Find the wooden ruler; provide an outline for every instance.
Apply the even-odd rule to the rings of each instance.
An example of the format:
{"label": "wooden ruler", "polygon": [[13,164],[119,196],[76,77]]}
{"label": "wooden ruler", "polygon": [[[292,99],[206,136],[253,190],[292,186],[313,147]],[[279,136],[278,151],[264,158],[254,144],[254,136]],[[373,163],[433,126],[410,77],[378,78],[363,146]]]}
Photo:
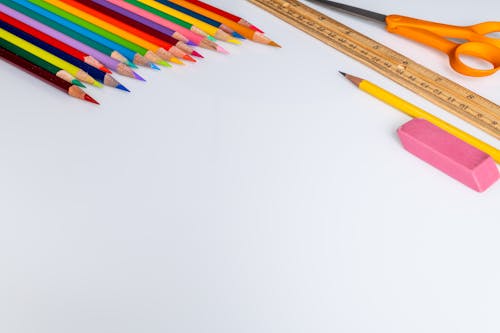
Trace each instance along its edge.
{"label": "wooden ruler", "polygon": [[317,11],[296,0],[248,0],[256,5],[316,38],[364,64],[464,120],[488,133],[500,140],[500,106],[454,82],[438,74],[406,57]]}

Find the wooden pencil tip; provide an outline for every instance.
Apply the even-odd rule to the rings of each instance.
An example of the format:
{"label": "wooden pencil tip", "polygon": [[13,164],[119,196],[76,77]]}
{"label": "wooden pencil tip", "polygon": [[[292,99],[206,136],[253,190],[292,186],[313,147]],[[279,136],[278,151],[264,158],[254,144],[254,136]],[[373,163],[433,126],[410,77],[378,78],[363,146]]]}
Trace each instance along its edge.
{"label": "wooden pencil tip", "polygon": [[92,103],[99,105],[101,104],[98,102],[90,96],[87,94],[84,95],[84,100],[85,100]]}
{"label": "wooden pencil tip", "polygon": [[190,56],[188,55],[184,55],[182,58],[185,60],[192,62],[196,62],[196,60]]}
{"label": "wooden pencil tip", "polygon": [[280,45],[273,41],[270,41],[268,44],[268,45],[276,47],[281,48],[281,45]]}
{"label": "wooden pencil tip", "polygon": [[341,71],[338,72],[345,77],[346,77],[347,74]]}
{"label": "wooden pencil tip", "polygon": [[107,68],[108,67],[103,66],[102,65],[99,69],[104,72],[110,74],[112,74],[112,71]]}

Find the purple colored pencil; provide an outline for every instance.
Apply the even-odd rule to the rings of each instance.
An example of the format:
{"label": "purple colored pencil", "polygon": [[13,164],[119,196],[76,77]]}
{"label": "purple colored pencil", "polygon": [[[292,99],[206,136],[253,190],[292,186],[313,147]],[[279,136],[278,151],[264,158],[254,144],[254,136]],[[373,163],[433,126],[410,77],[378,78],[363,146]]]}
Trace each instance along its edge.
{"label": "purple colored pencil", "polygon": [[134,20],[155,30],[163,34],[167,35],[176,39],[180,41],[190,43],[189,39],[180,33],[173,30],[167,27],[161,25],[132,12],[129,11],[119,6],[113,4],[104,0],[91,0],[100,5],[120,14]]}
{"label": "purple colored pencil", "polygon": [[69,45],[93,57],[110,69],[114,70],[118,73],[129,77],[144,81],[146,81],[126,65],[95,49],[68,36],[25,15],[0,3],[0,11],[7,15],[16,19],[50,36],[59,40],[64,43]]}

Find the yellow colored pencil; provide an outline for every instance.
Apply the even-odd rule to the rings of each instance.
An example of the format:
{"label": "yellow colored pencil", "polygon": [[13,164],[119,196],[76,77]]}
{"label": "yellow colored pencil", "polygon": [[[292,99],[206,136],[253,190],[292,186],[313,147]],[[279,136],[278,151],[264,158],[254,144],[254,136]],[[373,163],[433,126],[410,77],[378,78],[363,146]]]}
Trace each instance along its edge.
{"label": "yellow colored pencil", "polygon": [[[178,64],[183,64],[180,60],[175,57],[168,51],[156,44],[150,42],[116,26],[74,7],[60,0],[44,0],[48,3],[84,20],[112,33],[133,43],[138,45],[143,48],[149,50],[152,54],[145,54],[147,59],[150,55],[152,58],[147,60],[157,60],[154,55],[160,56],[164,60],[172,61]],[[177,48],[174,45],[173,48]]]}
{"label": "yellow colored pencil", "polygon": [[225,32],[221,29],[210,25],[204,22],[186,14],[164,5],[158,2],[151,0],[137,0],[140,2],[148,6],[156,9],[170,15],[187,22],[196,26],[200,29],[212,36],[223,41],[230,42],[237,44],[240,44],[241,42]]}
{"label": "yellow colored pencil", "polygon": [[0,28],[0,38],[5,40],[13,44],[38,57],[50,63],[55,66],[65,70],[79,80],[96,86],[101,87],[102,85],[83,70],[50,53],[30,43],[23,39],[16,36],[5,30]]}
{"label": "yellow colored pencil", "polygon": [[497,163],[500,163],[500,151],[494,147],[457,128],[441,119],[408,102],[380,87],[366,80],[341,72],[344,76],[361,90],[394,107],[395,108],[412,117],[424,119],[430,122],[445,131],[480,150],[492,157]]}

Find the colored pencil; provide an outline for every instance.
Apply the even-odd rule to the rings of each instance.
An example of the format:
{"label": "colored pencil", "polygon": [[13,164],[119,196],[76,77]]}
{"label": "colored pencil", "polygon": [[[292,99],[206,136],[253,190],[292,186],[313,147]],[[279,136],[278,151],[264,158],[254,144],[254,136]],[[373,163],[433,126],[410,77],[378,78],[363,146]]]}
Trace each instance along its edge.
{"label": "colored pencil", "polygon": [[0,12],[0,20],[29,34],[49,44],[62,50],[78,59],[92,66],[108,73],[112,72],[101,63],[93,57],[78,50],[38,30],[33,28],[28,25],[5,14]]}
{"label": "colored pencil", "polygon": [[[182,33],[187,36],[187,34],[181,29],[183,28],[187,29],[192,32],[198,35],[209,38],[211,40],[216,40],[205,32],[194,25],[190,23],[180,19],[174,16],[167,14],[156,9],[139,2],[139,0],[109,0],[109,2],[133,12],[137,12],[133,8],[138,7],[163,18],[170,22],[171,26],[169,24],[168,27],[176,31],[180,31]],[[127,3],[134,6],[132,7],[125,7],[123,3]]]}
{"label": "colored pencil", "polygon": [[0,4],[0,12],[10,17],[23,22],[31,27],[40,31],[83,52],[91,55],[112,70],[113,70],[122,75],[144,81],[145,80],[126,65],[104,53],[89,46],[71,37],[29,17],[2,4]]}
{"label": "colored pencil", "polygon": [[[138,45],[124,38],[99,27],[75,15],[69,13],[59,8],[61,3],[57,2],[57,6],[44,0],[29,0],[30,3],[45,16],[50,15],[50,18],[84,35],[108,45],[114,49],[117,50],[135,63],[144,64],[151,62],[168,66],[168,64],[159,57],[152,51]],[[13,0],[18,2],[21,0]],[[26,0],[23,0],[23,5]]]}
{"label": "colored pencil", "polygon": [[215,27],[202,21],[192,17],[165,5],[159,2],[151,0],[139,0],[140,2],[145,4],[151,7],[159,10],[170,15],[177,17],[185,21],[195,25],[210,35],[220,40],[237,44],[240,44],[240,41],[238,41],[221,29]]}
{"label": "colored pencil", "polygon": [[[79,1],[67,0],[57,0],[57,6],[94,24],[111,32],[124,37],[129,40],[135,42],[140,45],[151,49],[163,59],[175,61],[176,57],[180,57],[186,60],[195,62],[195,60],[180,49],[169,42],[171,41],[187,46],[183,43],[170,36],[166,36],[169,40],[163,40],[150,35],[139,28],[133,26],[124,21],[112,17],[106,14],[110,10],[105,7],[100,6],[94,2],[84,1],[83,4]],[[54,0],[44,0],[51,3]],[[130,20],[134,24],[137,22]]]}
{"label": "colored pencil", "polygon": [[[36,11],[34,11],[24,5],[28,5],[33,8],[36,7],[40,11],[44,10],[29,3],[23,3],[23,5],[14,0],[2,0],[3,3],[11,9],[19,13],[29,17],[53,29],[53,31],[57,31],[97,50],[123,63],[132,64],[127,58],[117,51],[109,47],[78,32],[73,30],[68,27],[50,19],[52,15],[50,12],[43,13],[49,17],[42,15]],[[11,10],[9,16],[15,17]],[[2,11],[7,12],[4,8]],[[27,22],[23,20],[23,22]]]}
{"label": "colored pencil", "polygon": [[412,117],[424,119],[430,122],[445,131],[491,156],[497,163],[500,163],[500,150],[482,141],[459,129],[439,118],[410,103],[382,88],[366,80],[346,73],[339,72],[352,83],[361,90],[392,106],[406,114]]}
{"label": "colored pencil", "polygon": [[97,81],[105,85],[129,92],[129,90],[121,84],[114,78],[110,74],[96,68],[51,45],[21,30],[14,27],[3,21],[0,21],[0,27],[42,49],[72,64],[81,69],[91,76]]}
{"label": "colored pencil", "polygon": [[[152,22],[141,16],[133,13],[131,13],[120,7],[103,0],[96,0],[90,2],[86,0],[62,0],[69,3],[68,1],[80,3],[83,8],[79,9],[88,8],[85,10],[90,10],[89,7],[94,10],[93,15],[97,16],[98,13],[114,19],[109,21],[109,22],[119,26],[123,24],[123,29],[127,30],[130,26],[136,30],[129,30],[132,31],[138,30],[137,34],[143,38],[159,45],[169,50],[177,57],[181,57],[181,54],[174,52],[164,44],[174,45],[187,54],[202,57],[199,53],[195,51],[186,44],[187,38],[181,35],[184,41],[179,40],[173,37],[177,32],[171,30],[167,28],[162,27],[170,32],[166,34],[158,31],[151,27],[151,25],[157,25],[156,23]],[[187,60],[192,61],[192,60],[183,56],[182,57]]]}
{"label": "colored pencil", "polygon": [[32,44],[12,34],[5,30],[0,28],[0,38],[5,40],[27,51],[60,68],[65,70],[79,80],[94,85],[98,85],[95,79],[79,68]]}
{"label": "colored pencil", "polygon": [[194,11],[183,6],[177,5],[175,2],[167,0],[155,0],[171,8],[190,16],[206,23],[210,25],[220,29],[233,36],[234,37],[243,38],[233,30],[220,22],[212,19],[206,16],[200,14]]}
{"label": "colored pencil", "polygon": [[221,9],[206,3],[198,0],[185,0],[199,7],[204,8],[229,19],[234,22],[252,29],[259,32],[263,33],[265,32],[258,28],[257,27],[246,20],[231,13],[225,11]]}
{"label": "colored pencil", "polygon": [[26,60],[7,50],[0,48],[0,57],[13,65],[52,86],[57,89],[62,91],[73,97],[96,104],[100,104],[94,99],[88,95],[81,89],[77,86],[68,82],[38,66]]}
{"label": "colored pencil", "polygon": [[[246,27],[232,21],[231,20],[204,8],[195,5],[185,0],[172,0],[169,2],[173,2],[178,5],[184,7],[215,20],[220,22],[231,28],[235,31],[241,35],[246,38],[254,41],[260,43],[272,46],[279,47],[279,45],[264,35],[264,34],[251,29],[251,28]],[[157,0],[162,3],[167,0]]]}
{"label": "colored pencil", "polygon": [[115,5],[124,9],[128,12],[136,14],[143,17],[160,26],[152,26],[160,32],[165,32],[160,27],[168,28],[180,32],[189,38],[193,42],[201,47],[227,54],[228,52],[207,37],[209,36],[193,25],[164,13],[156,9],[143,4],[136,0],[108,0],[107,2]]}
{"label": "colored pencil", "polygon": [[66,71],[58,67],[53,65],[23,49],[5,40],[0,39],[0,48],[10,52],[41,68],[62,79],[69,83],[76,85],[80,87],[85,88],[85,87],[80,81],[76,79],[70,74]]}

